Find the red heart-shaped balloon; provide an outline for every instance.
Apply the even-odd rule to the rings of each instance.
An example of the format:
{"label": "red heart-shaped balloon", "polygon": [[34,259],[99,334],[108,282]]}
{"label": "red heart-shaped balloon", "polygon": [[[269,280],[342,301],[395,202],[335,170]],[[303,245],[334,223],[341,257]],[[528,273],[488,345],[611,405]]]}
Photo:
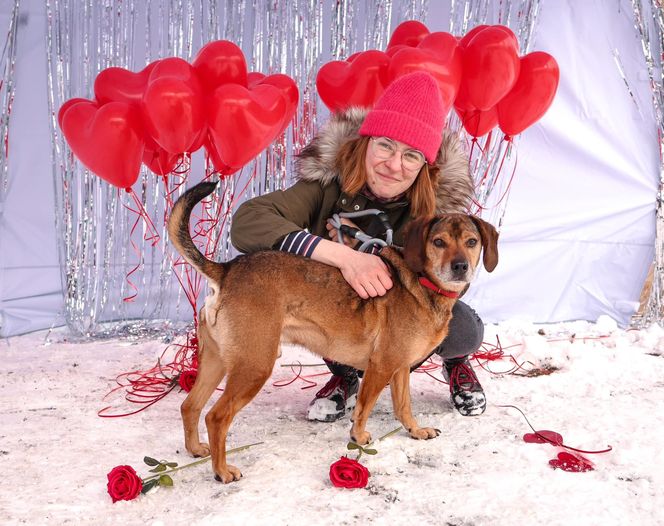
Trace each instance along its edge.
{"label": "red heart-shaped balloon", "polygon": [[208,138],[208,133],[207,120],[201,131],[199,135],[194,141],[189,150],[190,153],[194,152],[198,150],[205,145]]}
{"label": "red heart-shaped balloon", "polygon": [[145,147],[142,158],[143,163],[154,173],[162,176],[171,173],[178,164],[179,158],[179,154],[171,154],[155,144],[154,149],[151,149],[147,146]]}
{"label": "red heart-shaped balloon", "polygon": [[218,87],[227,83],[234,83],[247,87],[247,71],[245,58],[241,49],[232,42],[224,40],[209,42],[201,49],[193,61],[193,65],[201,81],[206,92],[210,94]]}
{"label": "red heart-shaped balloon", "polygon": [[537,51],[522,57],[519,76],[516,83],[512,89],[498,104],[498,119],[501,130],[507,135],[512,136],[520,133],[541,118],[546,112],[552,103],[559,83],[559,69],[557,63],[553,57],[545,52]]}
{"label": "red heart-shaped balloon", "polygon": [[221,159],[218,154],[214,145],[212,138],[208,135],[205,142],[204,141],[204,146],[210,161],[215,169],[216,173],[223,177],[230,175],[238,171],[242,167],[230,167],[225,164]]}
{"label": "red heart-shaped balloon", "polygon": [[102,105],[111,102],[119,102],[140,104],[151,72],[160,61],[156,61],[147,65],[144,69],[137,73],[122,68],[116,67],[107,68],[101,71],[97,76],[94,82],[94,91],[96,100]]}
{"label": "red heart-shaped balloon", "polygon": [[410,20],[401,23],[397,26],[392,34],[387,46],[386,51],[395,46],[401,45],[413,47],[417,46],[429,33],[428,27],[421,22],[414,20]]}
{"label": "red heart-shaped balloon", "polygon": [[465,48],[475,35],[476,35],[481,31],[490,26],[486,25],[478,25],[467,32],[464,36],[460,38],[458,44],[460,48]]}
{"label": "red heart-shaped balloon", "polygon": [[[393,57],[396,53],[403,49],[407,49],[411,47],[410,46],[400,45],[395,45],[386,50],[385,52],[389,57]],[[350,56],[348,60],[350,61]]]}
{"label": "red heart-shaped balloon", "polygon": [[148,79],[148,84],[153,81],[159,78],[172,77],[181,79],[185,81],[200,83],[197,75],[192,65],[185,60],[178,57],[170,57],[161,60],[156,63],[150,72]]}
{"label": "red heart-shaped balloon", "polygon": [[515,34],[509,27],[502,25],[494,25],[490,27],[492,27],[496,28],[499,30],[503,31],[509,37],[512,42],[513,47],[518,51],[519,49],[519,43],[517,38]]}
{"label": "red heart-shaped balloon", "polygon": [[409,47],[403,48],[392,57],[389,68],[389,75],[391,80],[415,71],[425,71],[431,74],[437,82],[445,109],[445,114],[449,110],[456,96],[462,78],[462,60],[460,55],[457,51],[457,39],[453,35],[443,32],[436,32],[428,35],[420,41],[416,48]]}
{"label": "red heart-shaped balloon", "polygon": [[498,123],[498,115],[496,106],[485,111],[477,110],[464,110],[455,106],[455,110],[460,119],[465,130],[473,137],[480,137],[486,134],[494,128]]}
{"label": "red heart-shaped balloon", "polygon": [[159,146],[168,152],[174,154],[190,151],[196,140],[205,126],[205,118],[204,99],[201,86],[196,77],[192,76],[187,80],[173,76],[157,77],[150,81],[143,97],[142,104],[143,115],[147,132]]}
{"label": "red heart-shaped balloon", "polygon": [[256,86],[261,85],[271,85],[279,89],[284,97],[286,102],[286,108],[281,129],[277,135],[281,134],[291,121],[295,113],[299,99],[299,91],[295,82],[291,77],[283,74],[275,74],[267,76],[260,74],[263,77],[259,77],[253,72],[249,74],[248,85],[250,90]]}
{"label": "red heart-shaped balloon", "polygon": [[87,168],[109,183],[121,188],[131,187],[138,178],[144,148],[143,131],[138,109],[124,102],[110,102],[100,107],[93,101],[82,101],[70,106],[62,117],[62,131],[72,151]]}
{"label": "red heart-shaped balloon", "polygon": [[370,50],[359,53],[352,62],[342,61],[334,61],[326,63],[320,68],[316,78],[316,85],[320,98],[331,111],[342,111],[351,106],[371,107],[381,95],[389,81],[388,70],[390,58],[384,51]]}
{"label": "red heart-shaped balloon", "polygon": [[281,130],[287,107],[286,101],[279,88],[266,84],[257,85],[251,90],[237,84],[224,84],[216,89],[210,98],[209,110],[209,134],[220,163],[229,167],[241,167],[255,157],[272,142]]}
{"label": "red heart-shaped balloon", "polygon": [[549,464],[555,469],[561,469],[570,472],[585,472],[594,470],[594,465],[586,458],[580,455],[576,455],[566,452],[560,452],[555,459],[550,459]]}
{"label": "red heart-shaped balloon", "polygon": [[62,123],[63,117],[66,112],[71,106],[80,102],[91,102],[87,99],[81,98],[73,98],[64,102],[60,108],[58,112],[58,116],[57,117],[59,126],[62,130]]}
{"label": "red heart-shaped balloon", "polygon": [[261,80],[266,77],[266,75],[260,72],[249,72],[247,76],[247,85],[250,89],[251,88],[257,84]]}
{"label": "red heart-shaped balloon", "polygon": [[496,105],[513,87],[518,77],[520,65],[518,53],[518,49],[512,36],[502,28],[491,26],[478,31],[468,43],[463,51],[463,75],[457,99],[454,104],[465,109],[487,110]]}
{"label": "red heart-shaped balloon", "polygon": [[563,437],[559,433],[547,430],[539,430],[535,433],[528,433],[523,435],[523,440],[528,443],[549,443],[556,446],[561,446],[563,443]]}
{"label": "red heart-shaped balloon", "polygon": [[346,62],[351,62],[361,53],[363,52],[356,52],[350,55],[350,56],[346,58]]}

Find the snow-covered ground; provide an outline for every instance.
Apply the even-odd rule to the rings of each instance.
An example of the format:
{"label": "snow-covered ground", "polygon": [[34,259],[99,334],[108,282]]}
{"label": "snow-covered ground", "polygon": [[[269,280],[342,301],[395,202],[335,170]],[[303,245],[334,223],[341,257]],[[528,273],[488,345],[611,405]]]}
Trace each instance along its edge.
{"label": "snow-covered ground", "polygon": [[[287,363],[315,364],[321,361],[300,348],[286,348],[267,386],[236,420],[229,435],[229,448],[257,442],[263,443],[228,458],[244,472],[241,481],[226,486],[213,480],[209,463],[173,473],[174,488],[160,488],[133,501],[112,502],[106,490],[106,475],[115,465],[130,464],[143,476],[148,476],[144,455],[185,464],[191,460],[184,449],[178,408],[185,395],[176,390],[144,412],[123,418],[101,418],[97,415],[117,373],[152,367],[166,346],[160,341],[103,340],[85,343],[45,343],[45,331],[0,341],[2,376],[0,387],[0,524],[236,524],[341,525],[345,524],[530,525],[664,525],[664,459],[662,405],[664,398],[664,330],[656,325],[642,331],[622,331],[606,318],[595,324],[583,322],[540,326],[514,321],[486,327],[485,340],[494,344],[497,334],[504,350],[527,369],[539,368],[553,373],[537,376],[498,375],[476,367],[490,404],[481,417],[463,417],[453,410],[447,398],[447,386],[425,374],[412,374],[414,411],[420,422],[443,430],[435,441],[414,441],[402,431],[376,444],[377,454],[360,460],[372,472],[366,489],[347,490],[333,487],[328,478],[329,465],[347,452],[349,419],[330,424],[312,424],[304,419],[307,403],[318,387],[304,390],[302,380],[280,388],[273,384],[294,376]],[[550,468],[549,461],[559,452],[553,445],[525,443],[522,436],[531,431],[520,412],[500,405],[518,405],[536,429],[557,431],[567,445],[592,451],[612,446],[612,452],[586,456],[596,469],[578,474]],[[368,423],[375,438],[395,428],[389,393],[385,391]],[[507,359],[487,364],[495,372],[508,370],[513,363]],[[304,374],[323,372],[325,368],[306,368]],[[136,409],[125,402],[118,410]],[[315,377],[321,386],[326,377]]]}

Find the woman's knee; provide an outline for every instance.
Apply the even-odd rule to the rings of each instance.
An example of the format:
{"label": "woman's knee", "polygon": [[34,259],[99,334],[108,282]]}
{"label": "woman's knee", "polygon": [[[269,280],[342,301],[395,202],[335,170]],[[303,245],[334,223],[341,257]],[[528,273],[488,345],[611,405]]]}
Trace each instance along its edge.
{"label": "woman's knee", "polygon": [[452,358],[466,356],[473,353],[479,348],[483,341],[484,333],[484,325],[482,321],[475,311],[469,306],[463,302],[457,301],[452,311],[453,316],[449,326],[448,335],[435,352],[445,358]]}

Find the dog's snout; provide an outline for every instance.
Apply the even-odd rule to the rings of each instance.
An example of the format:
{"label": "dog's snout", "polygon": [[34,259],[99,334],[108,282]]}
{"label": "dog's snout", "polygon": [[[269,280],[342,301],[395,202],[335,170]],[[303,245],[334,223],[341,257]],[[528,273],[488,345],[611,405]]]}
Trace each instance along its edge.
{"label": "dog's snout", "polygon": [[454,273],[458,274],[462,274],[467,272],[469,267],[468,261],[464,259],[456,259],[451,262],[451,268]]}

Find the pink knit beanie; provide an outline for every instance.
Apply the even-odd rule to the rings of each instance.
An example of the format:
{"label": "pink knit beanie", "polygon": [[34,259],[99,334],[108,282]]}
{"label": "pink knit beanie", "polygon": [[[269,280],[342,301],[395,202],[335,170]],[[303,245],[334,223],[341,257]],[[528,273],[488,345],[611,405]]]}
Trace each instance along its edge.
{"label": "pink knit beanie", "polygon": [[437,84],[433,77],[425,72],[414,72],[398,78],[389,85],[366,117],[359,131],[360,136],[385,136],[421,151],[430,164],[434,162],[442,141],[442,134],[446,115]]}

